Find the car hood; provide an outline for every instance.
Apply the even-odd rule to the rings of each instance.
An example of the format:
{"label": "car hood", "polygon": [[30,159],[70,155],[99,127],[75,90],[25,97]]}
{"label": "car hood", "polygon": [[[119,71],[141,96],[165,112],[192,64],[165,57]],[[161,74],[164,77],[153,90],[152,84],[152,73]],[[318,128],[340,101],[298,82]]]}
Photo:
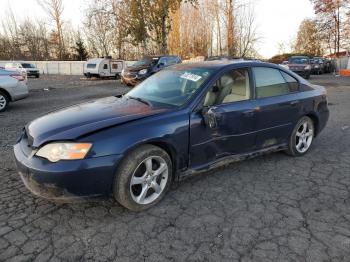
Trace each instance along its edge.
{"label": "car hood", "polygon": [[289,67],[300,68],[304,68],[309,65],[307,64],[288,64]]}
{"label": "car hood", "polygon": [[128,67],[123,71],[128,72],[134,72],[138,71],[137,72],[143,69],[147,69],[151,68],[151,63],[150,65],[138,66],[130,66]]}
{"label": "car hood", "polygon": [[136,100],[124,97],[120,98],[116,97],[109,97],[89,102],[72,106],[67,108],[52,112],[29,123],[26,127],[26,132],[31,145],[34,147],[38,147],[47,142],[52,141],[74,140],[84,135],[106,128],[124,123],[170,110],[169,108],[163,107],[152,107]]}

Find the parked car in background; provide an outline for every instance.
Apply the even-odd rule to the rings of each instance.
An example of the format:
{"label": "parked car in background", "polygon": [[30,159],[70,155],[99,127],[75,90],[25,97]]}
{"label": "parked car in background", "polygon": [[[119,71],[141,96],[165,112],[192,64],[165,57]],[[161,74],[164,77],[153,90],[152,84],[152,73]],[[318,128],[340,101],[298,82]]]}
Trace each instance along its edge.
{"label": "parked car in background", "polygon": [[327,73],[331,73],[333,72],[335,67],[334,65],[334,61],[333,61],[329,59],[325,59],[324,62],[324,72]]}
{"label": "parked car in background", "polygon": [[164,197],[172,182],[193,174],[205,171],[227,163],[244,159],[268,152],[283,150],[293,156],[301,156],[308,152],[314,139],[326,125],[329,115],[327,104],[326,90],[322,87],[311,84],[292,72],[278,65],[259,62],[240,62],[234,63],[228,62],[205,62],[190,64],[180,64],[165,69],[148,78],[124,96],[104,98],[52,112],[29,123],[14,147],[15,158],[20,175],[25,185],[32,193],[50,199],[72,200],[92,196],[113,196],[121,204],[131,210],[140,211],[155,205]]}
{"label": "parked car in background", "polygon": [[165,68],[182,62],[178,56],[166,55],[159,56],[146,56],[141,59],[133,64],[133,65],[126,68],[122,71],[121,78],[121,83],[130,86],[134,86],[143,81],[155,73]]}
{"label": "parked car in background", "polygon": [[120,60],[112,59],[112,57],[108,56],[105,57],[89,59],[84,65],[84,75],[88,78],[94,77],[103,78],[108,78],[112,77],[116,79],[119,78],[122,71],[125,65],[125,61],[124,60]]}
{"label": "parked car in background", "polygon": [[311,69],[312,69],[311,65],[310,58],[306,56],[291,56],[288,61],[288,69],[301,76],[307,79],[309,79],[311,74]]}
{"label": "parked car in background", "polygon": [[320,57],[315,57],[311,59],[310,58],[311,66],[312,66],[311,73],[319,75],[325,73],[324,59]]}
{"label": "parked car in background", "polygon": [[40,76],[40,71],[34,64],[22,61],[14,61],[12,62],[6,63],[5,68],[6,70],[17,71],[18,71],[24,74],[25,72],[27,76],[32,76],[36,78],[39,78]]}
{"label": "parked car in background", "polygon": [[205,61],[228,61],[230,60],[241,61],[245,60],[241,57],[229,56],[222,55],[220,56],[209,56],[205,58]]}
{"label": "parked car in background", "polygon": [[21,73],[13,71],[9,71],[0,69],[0,112],[2,112],[6,110],[10,102],[13,102],[24,98],[28,96],[28,89],[26,81],[26,78]]}

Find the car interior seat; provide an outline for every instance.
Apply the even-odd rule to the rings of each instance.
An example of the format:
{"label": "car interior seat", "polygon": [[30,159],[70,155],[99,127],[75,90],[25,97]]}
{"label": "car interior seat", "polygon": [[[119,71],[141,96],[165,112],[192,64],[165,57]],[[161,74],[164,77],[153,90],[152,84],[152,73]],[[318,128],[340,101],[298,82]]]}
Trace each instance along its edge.
{"label": "car interior seat", "polygon": [[241,101],[249,99],[250,95],[249,77],[247,71],[245,71],[243,76],[239,76],[235,79],[229,94],[226,95],[223,100],[223,103],[233,102],[237,101]]}

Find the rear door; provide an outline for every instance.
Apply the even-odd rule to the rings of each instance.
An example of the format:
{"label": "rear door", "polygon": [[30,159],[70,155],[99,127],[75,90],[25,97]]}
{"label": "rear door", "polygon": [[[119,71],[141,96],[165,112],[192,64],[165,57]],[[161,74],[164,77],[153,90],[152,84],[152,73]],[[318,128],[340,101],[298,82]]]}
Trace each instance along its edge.
{"label": "rear door", "polygon": [[256,129],[257,133],[256,144],[257,149],[265,148],[276,145],[288,142],[291,132],[300,114],[299,83],[295,78],[283,71],[274,68],[264,67],[255,67],[252,69],[255,82],[255,97],[256,105],[259,109],[256,114]]}

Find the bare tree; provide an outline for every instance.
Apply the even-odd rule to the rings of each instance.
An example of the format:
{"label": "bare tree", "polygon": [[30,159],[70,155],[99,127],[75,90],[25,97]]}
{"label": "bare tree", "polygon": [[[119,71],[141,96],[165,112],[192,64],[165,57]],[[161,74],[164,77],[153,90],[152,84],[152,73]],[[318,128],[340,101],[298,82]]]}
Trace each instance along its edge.
{"label": "bare tree", "polygon": [[237,35],[236,40],[237,46],[236,55],[243,57],[248,57],[252,56],[253,57],[257,55],[255,47],[260,38],[257,33],[257,29],[255,21],[254,10],[252,6],[249,4],[241,6],[239,11],[237,15],[236,24],[236,29]]}
{"label": "bare tree", "polygon": [[228,55],[235,55],[236,51],[235,40],[235,29],[234,20],[235,22],[234,15],[234,1],[232,0],[226,0],[226,6],[225,11],[227,27],[227,49]]}
{"label": "bare tree", "polygon": [[57,40],[58,48],[58,59],[62,60],[64,58],[66,50],[65,49],[65,44],[63,36],[63,23],[62,16],[64,8],[62,2],[62,0],[37,0],[38,4],[46,11],[50,18],[55,24],[56,30],[55,34],[57,39],[52,38],[54,39],[52,40]]}

